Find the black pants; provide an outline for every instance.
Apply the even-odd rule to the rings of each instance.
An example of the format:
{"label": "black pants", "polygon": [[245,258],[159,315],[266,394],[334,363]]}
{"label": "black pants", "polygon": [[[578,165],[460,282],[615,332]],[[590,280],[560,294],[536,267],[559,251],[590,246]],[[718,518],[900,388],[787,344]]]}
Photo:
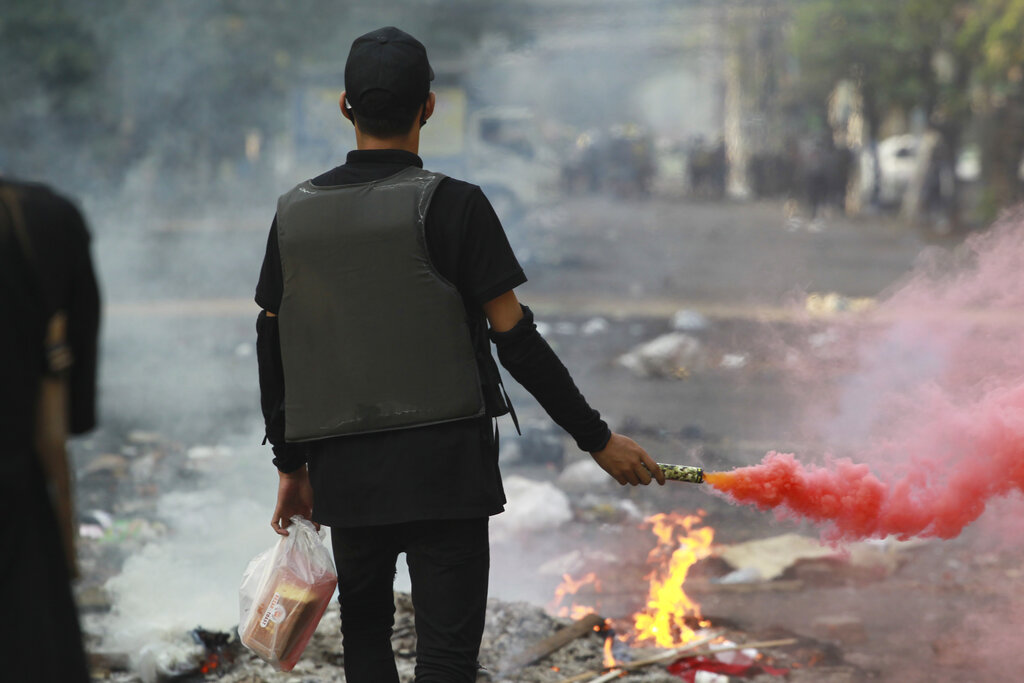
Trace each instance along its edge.
{"label": "black pants", "polygon": [[347,683],[399,683],[391,643],[395,612],[393,586],[398,554],[405,551],[410,573],[417,639],[416,683],[446,683],[476,680],[479,649],[484,625],[489,571],[488,518],[422,521],[392,525],[352,528],[332,527],[332,542],[338,571],[345,669]]}
{"label": "black pants", "polygon": [[13,682],[30,681],[34,683],[88,683],[89,677],[76,608],[72,595],[59,529],[39,464],[31,454],[11,454],[0,449],[0,591],[6,622],[0,641],[0,680]]}

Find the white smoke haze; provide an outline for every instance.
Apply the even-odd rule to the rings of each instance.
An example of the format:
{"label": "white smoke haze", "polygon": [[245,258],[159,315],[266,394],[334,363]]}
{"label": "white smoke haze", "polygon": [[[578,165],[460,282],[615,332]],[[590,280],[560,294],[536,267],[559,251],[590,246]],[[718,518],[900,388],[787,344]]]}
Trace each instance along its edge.
{"label": "white smoke haze", "polygon": [[276,498],[277,476],[269,469],[250,466],[259,455],[250,443],[234,443],[228,454],[212,458],[203,480],[194,490],[168,492],[159,499],[156,514],[169,530],[165,538],[149,544],[126,560],[120,574],[105,584],[115,606],[105,624],[104,648],[114,652],[139,653],[147,644],[188,639],[188,632],[198,627],[229,632],[238,624],[238,590],[247,561],[273,544],[277,538],[270,528],[267,501]]}

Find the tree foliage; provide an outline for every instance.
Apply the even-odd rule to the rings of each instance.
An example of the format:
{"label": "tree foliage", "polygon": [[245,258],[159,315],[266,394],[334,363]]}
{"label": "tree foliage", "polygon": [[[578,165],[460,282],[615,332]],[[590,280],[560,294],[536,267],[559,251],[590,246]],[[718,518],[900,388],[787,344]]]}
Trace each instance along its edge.
{"label": "tree foliage", "polygon": [[865,101],[865,115],[876,136],[881,116],[894,108],[923,111],[930,125],[940,132],[951,150],[959,148],[970,130],[982,149],[982,170],[993,208],[1011,202],[1019,195],[1019,174],[1024,142],[1024,0],[794,0],[792,47],[802,69],[804,95],[821,103],[838,79],[849,78],[859,85]]}
{"label": "tree foliage", "polygon": [[801,78],[806,94],[823,100],[840,79],[849,79],[858,84],[864,96],[867,109],[866,115],[876,124],[884,111],[896,107],[907,109],[921,104],[932,110],[945,105],[954,92],[947,92],[934,67],[935,56],[943,51],[951,56],[956,30],[953,9],[958,0],[796,0],[794,13],[793,50],[800,63]]}

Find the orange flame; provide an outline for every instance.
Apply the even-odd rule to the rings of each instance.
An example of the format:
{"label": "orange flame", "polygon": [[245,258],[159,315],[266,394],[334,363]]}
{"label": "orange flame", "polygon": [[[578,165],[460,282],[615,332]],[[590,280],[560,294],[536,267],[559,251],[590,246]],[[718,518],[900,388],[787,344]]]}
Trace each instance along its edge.
{"label": "orange flame", "polygon": [[211,673],[213,671],[219,666],[219,657],[215,654],[211,654],[207,660],[207,661],[202,664],[199,670],[203,674]]}
{"label": "orange flame", "polygon": [[575,596],[581,588],[590,585],[595,593],[601,593],[601,584],[594,572],[590,572],[579,579],[574,579],[568,574],[563,574],[563,583],[556,588],[555,595],[549,608],[549,612],[561,617],[569,617],[575,619],[579,619],[596,611],[594,607],[589,605],[581,605],[573,601],[568,605],[562,604],[567,596]]}
{"label": "orange flame", "polygon": [[649,554],[647,562],[654,567],[648,578],[650,585],[646,608],[634,616],[635,642],[653,641],[660,647],[671,648],[678,647],[696,638],[696,633],[686,624],[686,617],[701,619],[699,606],[690,599],[682,589],[691,565],[709,554],[714,532],[710,527],[693,528],[701,521],[700,515],[683,515],[676,513],[661,513],[647,519],[659,543]]}
{"label": "orange flame", "polygon": [[604,644],[603,667],[609,669],[616,667],[616,659],[613,653],[613,635],[610,633],[606,636]]}

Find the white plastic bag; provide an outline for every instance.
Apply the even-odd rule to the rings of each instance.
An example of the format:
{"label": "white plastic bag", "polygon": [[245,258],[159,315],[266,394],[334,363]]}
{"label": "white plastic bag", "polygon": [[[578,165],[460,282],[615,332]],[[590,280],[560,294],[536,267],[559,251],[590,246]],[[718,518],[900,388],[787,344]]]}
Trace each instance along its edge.
{"label": "white plastic bag", "polygon": [[280,671],[289,671],[294,667],[313,634],[334,593],[337,583],[337,575],[330,553],[324,544],[321,535],[311,522],[299,516],[292,516],[288,536],[281,536],[274,546],[253,558],[245,571],[239,593],[240,617],[239,633],[243,644]]}

